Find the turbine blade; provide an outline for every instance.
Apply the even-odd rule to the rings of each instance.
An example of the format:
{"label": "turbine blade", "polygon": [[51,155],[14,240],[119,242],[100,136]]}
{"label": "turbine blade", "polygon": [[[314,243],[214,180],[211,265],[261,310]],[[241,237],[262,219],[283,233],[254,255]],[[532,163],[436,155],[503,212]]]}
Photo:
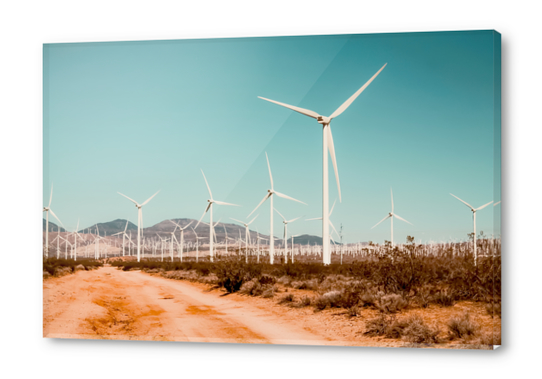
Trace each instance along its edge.
{"label": "turbine blade", "polygon": [[270,165],[268,157],[267,152],[265,153],[266,155],[267,163],[269,172],[271,185],[271,186],[272,191],[274,187],[273,182],[272,174],[271,172]]}
{"label": "turbine blade", "polygon": [[393,194],[392,189],[390,186],[391,199],[392,213],[394,212],[394,207]]}
{"label": "turbine blade", "polygon": [[495,205],[492,206],[496,206],[502,202],[500,201],[499,201],[493,204]]}
{"label": "turbine blade", "polygon": [[413,225],[413,224],[401,217],[394,213],[393,216],[400,220],[405,222],[411,225]]}
{"label": "turbine blade", "polygon": [[450,193],[450,195],[451,195],[466,205],[472,210],[474,210],[474,208],[469,204],[456,196]]}
{"label": "turbine blade", "polygon": [[339,198],[340,202],[342,202],[341,194],[339,177],[336,159],[334,145],[331,129],[329,125],[327,126],[328,142],[328,149],[331,157],[334,170],[336,178],[336,183],[337,183]]}
{"label": "turbine blade", "polygon": [[275,208],[274,209],[281,217],[285,222],[286,220],[282,214]]}
{"label": "turbine blade", "polygon": [[202,173],[207,187],[210,195],[210,198],[213,199],[212,193],[209,186],[205,176],[203,172],[203,170],[201,170]]}
{"label": "turbine blade", "polygon": [[[195,228],[197,229],[197,228],[201,222],[202,219],[209,209],[212,203],[209,203],[202,215],[198,221],[198,223],[197,223]],[[193,227],[192,229],[194,229]]]}
{"label": "turbine blade", "polygon": [[303,202],[286,195],[275,191],[274,193],[278,196],[284,198],[295,201],[301,203],[305,205],[307,205],[307,204]]}
{"label": "turbine blade", "polygon": [[335,231],[336,235],[340,237],[340,236],[336,229],[330,219],[329,222],[329,223],[333,230]]}
{"label": "turbine blade", "polygon": [[123,196],[133,202],[134,204],[139,205],[136,201],[119,192],[117,193]]}
{"label": "turbine blade", "polygon": [[330,120],[338,116],[344,112],[351,104],[367,87],[379,74],[385,67],[387,63],[379,70],[357,91],[347,100],[330,116]]}
{"label": "turbine blade", "polygon": [[273,194],[269,192],[269,193],[265,195],[263,199],[257,206],[247,217],[247,218],[251,216],[267,199]]}
{"label": "turbine blade", "polygon": [[259,215],[259,214],[253,218],[247,225],[250,225]]}
{"label": "turbine blade", "polygon": [[235,206],[239,206],[241,205],[231,204],[233,203],[228,203],[220,201],[214,200],[215,203],[221,205]]}
{"label": "turbine blade", "polygon": [[329,212],[329,216],[330,218],[332,214],[336,203],[336,200],[335,200],[331,209],[330,214]]}
{"label": "turbine blade", "polygon": [[192,221],[191,221],[183,228],[181,228],[181,230],[185,230],[186,229],[194,222]]}
{"label": "turbine blade", "polygon": [[317,113],[313,111],[298,107],[290,105],[258,96],[258,98],[277,104],[290,109],[307,116],[317,119],[320,115]]}
{"label": "turbine blade", "polygon": [[318,217],[320,218],[316,218],[306,219],[306,221],[315,220],[322,220],[322,217]]}
{"label": "turbine blade", "polygon": [[494,202],[492,201],[488,203],[474,210],[476,210],[476,211],[480,210],[484,208]]}
{"label": "turbine blade", "polygon": [[53,183],[51,187],[50,199],[48,207],[49,208],[51,207],[53,192]]}
{"label": "turbine blade", "polygon": [[388,215],[384,218],[371,228],[372,229],[374,228],[381,223],[386,220],[386,219],[391,217],[392,216]]}
{"label": "turbine blade", "polygon": [[158,191],[144,202],[144,203],[140,205],[143,206],[146,204],[155,196],[160,192],[160,190]]}
{"label": "turbine blade", "polygon": [[126,225],[124,231],[125,232],[126,232],[129,221],[127,219]]}
{"label": "turbine blade", "polygon": [[288,221],[286,222],[288,223],[292,223],[297,220],[301,218],[302,216],[298,217],[294,219],[292,219]]}
{"label": "turbine blade", "polygon": [[55,218],[56,219],[57,219],[64,229],[66,229],[62,222],[60,220],[56,215],[50,207],[49,210],[51,213]]}

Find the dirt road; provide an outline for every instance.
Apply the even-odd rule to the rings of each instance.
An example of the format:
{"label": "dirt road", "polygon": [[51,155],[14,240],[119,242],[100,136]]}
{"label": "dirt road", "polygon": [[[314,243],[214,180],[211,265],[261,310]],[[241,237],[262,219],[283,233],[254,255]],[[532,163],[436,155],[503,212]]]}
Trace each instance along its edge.
{"label": "dirt road", "polygon": [[61,338],[120,339],[213,342],[228,342],[282,344],[339,345],[351,344],[330,337],[323,332],[318,332],[318,326],[308,324],[294,315],[290,317],[276,313],[249,298],[233,295],[224,296],[224,292],[207,290],[205,286],[151,275],[136,271],[124,272],[111,267],[105,267],[92,271],[82,271],[60,278],[44,280],[44,337]]}

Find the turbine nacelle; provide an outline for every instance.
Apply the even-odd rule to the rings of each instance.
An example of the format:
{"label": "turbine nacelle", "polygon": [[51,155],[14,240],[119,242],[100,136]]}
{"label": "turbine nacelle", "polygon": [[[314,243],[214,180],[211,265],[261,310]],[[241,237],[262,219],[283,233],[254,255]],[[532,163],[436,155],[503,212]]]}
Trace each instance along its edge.
{"label": "turbine nacelle", "polygon": [[331,122],[331,118],[330,117],[322,116],[318,116],[317,118],[317,122],[324,125],[329,124]]}

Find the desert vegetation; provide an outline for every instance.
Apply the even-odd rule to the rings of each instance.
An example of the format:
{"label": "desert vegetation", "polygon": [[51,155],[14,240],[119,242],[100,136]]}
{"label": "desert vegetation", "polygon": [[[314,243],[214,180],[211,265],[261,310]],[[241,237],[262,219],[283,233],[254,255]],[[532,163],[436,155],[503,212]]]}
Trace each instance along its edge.
{"label": "desert vegetation", "polygon": [[243,256],[223,258],[212,263],[188,261],[162,262],[158,260],[126,261],[115,261],[111,264],[123,270],[142,270],[152,273],[158,273],[168,278],[202,282],[231,293],[236,292],[249,296],[257,296],[270,299],[283,306],[302,308],[310,307],[316,312],[341,310],[349,317],[363,317],[365,323],[364,334],[368,336],[398,339],[410,344],[460,343],[484,347],[500,343],[500,335],[484,332],[472,317],[467,313],[449,318],[446,322],[434,326],[420,315],[437,314],[458,304],[470,304],[484,310],[485,318],[500,318],[501,288],[501,257],[478,257],[476,266],[471,254],[456,255],[451,249],[429,256],[417,253],[415,245],[407,249],[389,248],[388,253],[361,257],[348,264],[325,264],[305,261],[299,259],[294,263],[277,264],[246,262]]}
{"label": "desert vegetation", "polygon": [[73,259],[65,259],[49,258],[43,260],[43,275],[45,279],[51,276],[55,276],[57,277],[67,275],[75,272],[80,270],[84,270],[88,271],[103,266],[103,262],[97,260],[89,259],[80,259],[76,261]]}

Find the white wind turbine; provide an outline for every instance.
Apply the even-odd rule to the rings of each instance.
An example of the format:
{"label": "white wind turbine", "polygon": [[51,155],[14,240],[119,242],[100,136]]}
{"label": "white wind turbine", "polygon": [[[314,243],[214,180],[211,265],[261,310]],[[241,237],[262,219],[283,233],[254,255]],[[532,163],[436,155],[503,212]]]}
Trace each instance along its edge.
{"label": "white wind turbine", "polygon": [[283,237],[284,243],[284,255],[287,261],[287,231],[288,223],[292,223],[300,218],[301,218],[301,216],[294,219],[288,220],[286,220],[284,216],[276,209],[274,210],[280,215],[283,220],[284,228],[284,233]]}
{"label": "white wind turbine", "polygon": [[213,204],[233,206],[239,206],[239,205],[228,203],[216,200],[213,199],[212,193],[209,186],[205,176],[202,170],[201,170],[207,187],[209,192],[210,197],[211,198],[207,200],[209,204],[207,206],[204,212],[200,218],[195,228],[197,229],[198,226],[201,221],[206,213],[210,210],[210,220],[209,224],[210,230],[209,236],[210,246],[209,245],[210,253],[210,261],[213,262],[214,253],[213,250],[213,237],[214,233],[213,216]]}
{"label": "white wind turbine", "polygon": [[248,264],[248,249],[250,237],[249,225],[260,215],[256,215],[252,220],[247,223],[244,222],[233,218],[229,218],[245,226],[245,240],[246,252],[245,250],[246,261]]}
{"label": "white wind turbine", "polygon": [[139,263],[140,259],[140,243],[141,233],[143,226],[142,207],[148,203],[154,196],[155,196],[161,191],[157,191],[157,192],[141,204],[138,203],[134,200],[119,192],[118,191],[119,194],[133,202],[138,210],[138,226],[137,247],[137,260]]}
{"label": "white wind turbine", "polygon": [[271,185],[271,189],[268,189],[268,193],[264,197],[263,199],[251,213],[247,217],[247,218],[251,216],[269,197],[270,199],[270,245],[269,250],[270,264],[273,264],[274,260],[274,249],[273,226],[273,215],[274,211],[273,200],[273,195],[276,195],[282,198],[288,199],[294,201],[307,205],[307,204],[303,202],[286,195],[278,192],[274,190],[274,185],[268,157],[266,152],[266,156],[269,173]]}
{"label": "white wind turbine", "polygon": [[52,184],[49,203],[47,207],[43,207],[43,211],[46,212],[46,233],[45,252],[46,258],[49,258],[49,253],[48,234],[49,230],[48,226],[49,222],[49,212],[56,218],[65,230],[65,228],[63,224],[62,223],[59,219],[55,214],[51,208],[52,199],[53,193],[53,186]]}
{"label": "white wind turbine", "polygon": [[328,192],[329,188],[328,173],[328,149],[331,156],[334,168],[339,195],[341,201],[341,195],[339,178],[332,135],[330,127],[330,122],[344,112],[351,104],[379,74],[387,64],[387,63],[378,71],[356,92],[338,108],[329,117],[323,116],[311,110],[301,108],[276,101],[261,97],[259,98],[285,107],[312,118],[316,119],[318,123],[322,125],[323,133],[323,230],[322,234],[323,246],[323,264],[330,264],[331,262],[329,235],[329,199]]}
{"label": "white wind turbine", "polygon": [[125,256],[125,239],[127,236],[126,232],[129,221],[127,220],[125,228],[123,232],[118,232],[120,233],[113,234],[113,236],[121,234],[123,235],[122,251],[122,255]]}
{"label": "white wind turbine", "polygon": [[193,222],[194,221],[190,221],[184,228],[175,222],[171,220],[169,221],[171,222],[179,228],[181,233],[180,236],[180,253],[179,251],[180,256],[180,260],[182,263],[183,259],[183,255],[184,239],[184,230],[188,228]]}
{"label": "white wind turbine", "polygon": [[391,189],[390,187],[391,197],[391,212],[383,219],[371,228],[372,229],[384,221],[389,218],[391,219],[391,243],[392,247],[394,246],[393,233],[393,219],[394,217],[398,219],[411,225],[414,225],[403,218],[394,213],[394,209],[393,194]]}
{"label": "white wind turbine", "polygon": [[470,208],[473,214],[473,221],[474,241],[474,263],[476,267],[477,261],[477,255],[476,236],[476,212],[484,208],[494,202],[492,201],[490,202],[477,208],[472,207],[471,205],[454,195],[450,193],[450,195],[451,195],[463,203]]}
{"label": "white wind turbine", "polygon": [[[341,237],[340,236],[333,224],[330,218],[333,212],[336,202],[336,200],[335,200],[331,209],[329,213],[329,224],[335,232],[337,236]],[[320,218],[315,218],[307,219],[304,221],[321,220],[322,220],[322,217],[318,217]],[[333,240],[332,234],[330,234],[330,239]]]}

